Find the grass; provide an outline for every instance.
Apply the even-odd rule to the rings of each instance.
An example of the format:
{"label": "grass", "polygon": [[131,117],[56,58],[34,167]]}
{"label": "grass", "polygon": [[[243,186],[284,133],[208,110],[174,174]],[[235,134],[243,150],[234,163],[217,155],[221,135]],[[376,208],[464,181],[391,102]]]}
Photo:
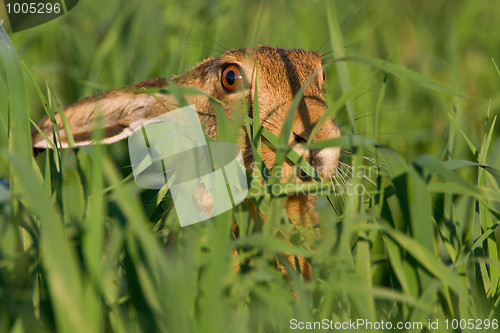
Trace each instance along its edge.
{"label": "grass", "polygon": [[[500,76],[494,61],[500,61],[496,31],[500,10],[490,3],[420,1],[394,2],[278,2],[224,1],[215,2],[177,1],[110,1],[84,0],[64,17],[36,28],[10,35],[0,32],[0,265],[0,332],[97,332],[101,331],[230,332],[289,332],[291,318],[304,322],[328,319],[338,322],[360,319],[390,322],[420,322],[424,326],[395,331],[414,332],[444,331],[447,319],[450,332],[477,332],[471,328],[453,329],[453,319],[500,319],[500,204],[500,146],[498,126]],[[310,237],[308,231],[295,229],[284,211],[286,196],[251,195],[251,201],[266,217],[266,224],[251,215],[247,203],[203,223],[181,229],[167,191],[143,191],[131,180],[126,145],[98,146],[46,154],[33,161],[30,145],[30,119],[37,120],[84,96],[154,77],[180,74],[205,57],[220,54],[222,48],[238,48],[258,44],[317,50],[325,54],[328,104],[337,124],[341,124],[342,138],[308,145],[318,148],[342,145],[345,164],[338,172],[334,185],[343,192],[319,196],[316,209],[320,217],[321,236]],[[274,265],[280,252],[306,256],[312,265],[313,280],[305,282],[292,270],[287,281]],[[233,130],[220,119],[223,137],[230,142]],[[280,147],[284,141],[261,129],[263,136]],[[241,272],[234,271],[233,249],[238,248]],[[234,238],[230,223],[235,220],[241,229],[239,238]],[[261,144],[260,135],[251,136],[257,155]],[[296,155],[288,154],[308,172],[313,172]],[[427,327],[438,320],[439,330]],[[274,237],[278,230],[285,238]]]}

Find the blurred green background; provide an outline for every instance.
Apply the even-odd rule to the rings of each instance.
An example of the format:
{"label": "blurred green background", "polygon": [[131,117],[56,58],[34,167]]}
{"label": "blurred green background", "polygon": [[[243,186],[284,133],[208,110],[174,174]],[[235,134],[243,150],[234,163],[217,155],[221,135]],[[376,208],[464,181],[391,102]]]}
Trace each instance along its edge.
{"label": "blurred green background", "polygon": [[[499,32],[500,4],[483,1],[260,1],[83,0],[65,16],[32,29],[9,35],[24,69],[25,94],[18,89],[7,90],[8,74],[14,63],[0,59],[0,179],[18,179],[19,190],[0,190],[0,332],[49,331],[289,332],[292,317],[305,321],[327,318],[339,321],[360,318],[395,322],[455,319],[496,319],[500,318],[499,207],[499,186],[500,146],[498,126],[500,76],[494,62],[500,64]],[[30,118],[36,122],[46,115],[37,85],[54,110],[86,96],[148,79],[183,73],[206,57],[219,55],[226,50],[256,45],[313,50],[324,54],[326,76],[325,95],[330,106],[352,86],[360,91],[350,103],[356,121],[351,125],[347,109],[335,119],[345,137],[353,132],[393,148],[397,157],[382,156],[387,170],[377,177],[371,194],[363,196],[330,197],[340,208],[332,209],[324,197],[318,203],[323,233],[310,246],[283,216],[283,197],[253,202],[270,210],[264,230],[250,228],[236,241],[231,232],[231,219],[236,218],[242,229],[254,222],[246,207],[192,227],[179,228],[169,200],[158,201],[164,194],[141,192],[130,179],[122,182],[122,175],[128,175],[126,147],[121,144],[63,153],[61,159],[51,156],[38,159],[39,167],[17,160],[9,111],[13,101],[27,99]],[[291,273],[287,281],[273,263],[282,251],[307,257],[313,265],[313,281],[303,282],[298,274]],[[399,66],[393,71],[352,60],[335,61],[343,57],[377,58]],[[424,76],[468,98],[421,86]],[[240,249],[241,273],[234,272],[233,248]],[[287,236],[291,244],[274,239],[277,229]],[[364,181],[352,175],[352,185]],[[430,332],[425,328],[405,331]]]}
{"label": "blurred green background", "polygon": [[[181,74],[208,56],[216,56],[227,49],[264,45],[315,50],[328,55],[324,58],[331,64],[334,60],[329,34],[325,2],[312,0],[306,4],[299,1],[248,2],[214,1],[130,1],[109,1],[103,2],[83,1],[72,11],[63,17],[31,30],[13,34],[12,38],[20,57],[41,86],[47,82],[65,105],[99,91],[116,88],[149,78]],[[372,56],[408,67],[471,97],[474,101],[459,101],[463,123],[475,136],[480,137],[487,104],[476,100],[492,100],[492,110],[498,110],[497,90],[500,84],[492,59],[499,59],[498,41],[495,29],[498,12],[492,5],[468,1],[339,1],[335,6],[342,33],[345,54]],[[453,97],[427,90],[397,78],[390,78],[380,123],[381,142],[389,144],[410,159],[424,153],[436,154],[441,148],[449,123],[448,113],[452,111]],[[368,117],[358,120],[359,132],[369,134],[373,129],[374,96],[383,77],[382,73],[370,70],[364,65],[348,63],[350,80],[354,84],[361,81],[367,82],[371,89],[354,101],[355,115]],[[331,104],[341,92],[334,65],[330,65],[327,71],[327,92]],[[37,119],[44,114],[32,86],[29,93],[32,118]]]}

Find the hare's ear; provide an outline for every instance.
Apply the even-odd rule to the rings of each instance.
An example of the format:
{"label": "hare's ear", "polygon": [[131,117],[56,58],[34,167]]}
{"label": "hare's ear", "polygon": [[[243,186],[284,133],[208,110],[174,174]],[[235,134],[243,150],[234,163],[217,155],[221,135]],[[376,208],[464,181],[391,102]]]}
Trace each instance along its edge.
{"label": "hare's ear", "polygon": [[[130,136],[133,131],[141,126],[148,120],[175,108],[175,99],[171,96],[163,94],[151,93],[146,92],[145,89],[151,89],[166,88],[165,79],[156,79],[142,82],[132,86],[126,87],[121,90],[106,92],[85,98],[65,108],[64,112],[76,147],[92,143],[92,135],[96,125],[96,119],[100,116],[102,120],[102,124],[104,139],[100,142],[107,144],[119,141]],[[64,148],[69,147],[67,138],[68,134],[64,127],[60,114],[56,114],[55,117],[59,131],[54,131],[54,127],[50,119],[46,117],[39,122],[38,126],[48,139],[53,141],[55,136],[57,146]],[[43,149],[51,148],[51,144],[35,128],[32,132],[33,147]]]}

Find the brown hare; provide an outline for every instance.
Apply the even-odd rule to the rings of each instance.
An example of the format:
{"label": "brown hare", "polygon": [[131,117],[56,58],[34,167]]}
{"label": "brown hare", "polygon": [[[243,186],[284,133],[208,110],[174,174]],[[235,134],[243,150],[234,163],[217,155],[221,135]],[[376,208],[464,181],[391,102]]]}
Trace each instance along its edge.
{"label": "brown hare", "polygon": [[[249,116],[252,115],[256,82],[258,94],[258,108],[262,125],[278,137],[286,116],[299,89],[308,81],[298,108],[288,143],[316,169],[322,179],[330,179],[334,174],[339,160],[340,148],[329,148],[316,151],[301,150],[300,145],[308,140],[314,126],[326,111],[327,107],[323,94],[324,77],[321,55],[315,52],[297,49],[289,50],[267,46],[227,51],[219,57],[206,59],[184,74],[170,78],[177,87],[192,87],[223,102],[224,111],[230,116],[233,109],[240,108],[245,102],[249,109]],[[144,88],[156,90],[167,87],[167,80],[160,78],[141,82],[118,90],[101,93],[81,100],[64,109],[76,146],[91,144],[93,128],[98,114],[102,116],[104,135],[103,143],[112,143],[123,139],[131,135],[130,124],[145,121],[179,107],[177,100],[173,95],[147,93]],[[314,197],[305,194],[290,196],[286,205],[289,218],[299,227],[310,226],[317,222],[313,211],[314,205]],[[214,108],[209,97],[198,94],[184,96],[188,103],[195,105],[201,122],[208,136],[217,140],[217,127]],[[339,130],[330,117],[315,133],[311,141],[320,141],[340,136]],[[253,161],[251,148],[246,134],[242,129],[238,142],[243,153],[246,168],[250,168]],[[262,158],[268,169],[273,166],[275,155],[273,148],[263,143],[262,150]],[[51,148],[38,131],[32,130],[33,148],[40,149]],[[49,118],[44,118],[37,124],[48,137],[52,139],[53,126]],[[57,124],[60,130],[62,148],[68,146],[60,115],[56,114]],[[294,171],[292,163],[288,160],[284,162],[283,178],[288,179]],[[298,259],[304,276],[310,274],[307,262],[302,259]],[[300,181],[300,177],[294,177],[295,181]]]}

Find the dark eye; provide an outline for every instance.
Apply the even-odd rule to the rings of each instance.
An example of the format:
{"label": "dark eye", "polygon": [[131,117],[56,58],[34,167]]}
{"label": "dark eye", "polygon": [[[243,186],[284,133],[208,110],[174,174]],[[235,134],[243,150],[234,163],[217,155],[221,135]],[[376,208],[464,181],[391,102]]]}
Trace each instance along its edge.
{"label": "dark eye", "polygon": [[243,80],[240,69],[235,65],[229,65],[223,70],[221,80],[222,85],[227,91],[231,92],[236,90],[241,87],[242,81]]}
{"label": "dark eye", "polygon": [[325,77],[325,73],[323,70],[322,73],[323,82],[325,82],[326,76]]}

